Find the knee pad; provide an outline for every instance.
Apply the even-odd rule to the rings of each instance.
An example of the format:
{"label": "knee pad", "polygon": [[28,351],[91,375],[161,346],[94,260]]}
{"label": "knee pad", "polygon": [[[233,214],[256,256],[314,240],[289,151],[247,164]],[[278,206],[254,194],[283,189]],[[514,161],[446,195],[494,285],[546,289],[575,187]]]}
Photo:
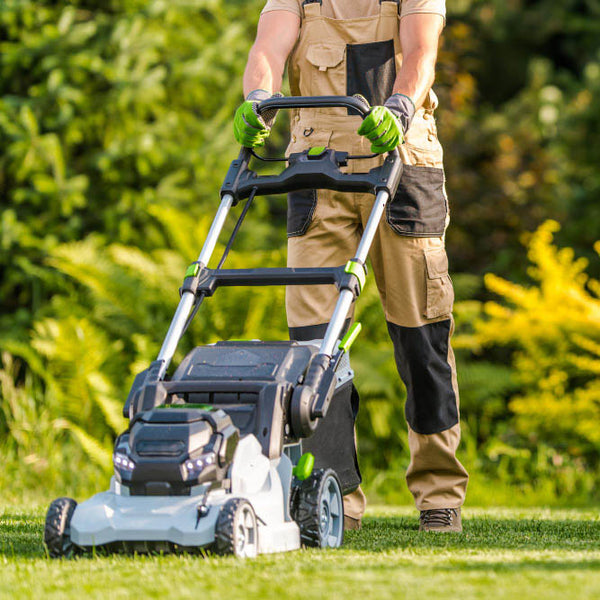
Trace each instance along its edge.
{"label": "knee pad", "polygon": [[452,383],[453,373],[448,357],[451,320],[447,320],[428,324],[418,327],[404,327],[388,322],[388,330],[393,342],[397,367],[400,375],[407,389],[407,398],[405,410],[406,419],[409,425],[418,434],[435,434],[450,428],[459,422],[457,399]]}

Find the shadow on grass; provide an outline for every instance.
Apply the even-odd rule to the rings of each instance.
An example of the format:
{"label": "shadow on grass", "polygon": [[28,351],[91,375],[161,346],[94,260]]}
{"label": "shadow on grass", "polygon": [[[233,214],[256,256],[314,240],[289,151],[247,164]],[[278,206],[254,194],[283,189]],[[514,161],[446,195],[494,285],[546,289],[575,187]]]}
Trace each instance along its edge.
{"label": "shadow on grass", "polygon": [[0,516],[0,556],[36,557],[45,556],[45,550],[42,543],[43,531],[43,518],[20,514],[15,514],[5,513]]}
{"label": "shadow on grass", "polygon": [[519,572],[523,570],[545,571],[550,573],[587,570],[597,573],[600,569],[600,560],[585,560],[563,562],[556,560],[551,561],[530,559],[520,559],[513,562],[494,562],[490,561],[480,562],[474,562],[467,559],[459,561],[455,561],[451,564],[436,564],[436,571],[452,573],[458,569],[462,572],[484,572],[493,571],[507,573],[512,573]]}
{"label": "shadow on grass", "polygon": [[[435,534],[418,532],[418,518],[388,516],[365,518],[363,528],[359,531],[346,532],[345,550],[367,551],[375,553],[404,548],[419,549],[471,549],[476,550],[495,549],[518,550],[560,550],[565,551],[600,550],[600,521],[584,520],[516,519],[493,517],[477,517],[463,519],[464,534]],[[43,532],[43,517],[5,513],[0,518],[0,557],[36,558],[46,556],[42,542]],[[474,570],[495,568],[508,570],[521,568],[526,565],[551,571],[579,568],[600,569],[600,560],[575,562],[543,561],[527,560],[516,563],[475,563],[469,559],[464,559],[466,567]],[[441,568],[453,569],[449,566]]]}
{"label": "shadow on grass", "polygon": [[418,518],[402,517],[374,517],[365,519],[363,530],[347,532],[345,548],[378,552],[407,547],[416,548],[509,549],[542,550],[600,550],[600,521],[580,520],[518,519],[485,517],[467,518],[463,520],[463,534],[442,534],[418,532]]}

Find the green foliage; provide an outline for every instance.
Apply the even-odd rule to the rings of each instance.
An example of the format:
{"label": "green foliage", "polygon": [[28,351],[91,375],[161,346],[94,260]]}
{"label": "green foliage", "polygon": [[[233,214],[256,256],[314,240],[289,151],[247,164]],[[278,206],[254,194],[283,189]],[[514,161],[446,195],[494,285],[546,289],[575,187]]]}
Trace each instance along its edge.
{"label": "green foliage", "polygon": [[[0,431],[2,435],[1,450],[3,465],[0,475],[0,486],[4,491],[5,496],[18,497],[32,497],[33,492],[40,489],[40,485],[59,493],[59,489],[88,492],[97,489],[99,476],[104,484],[110,463],[110,453],[91,435],[63,417],[64,411],[60,398],[50,386],[44,389],[42,380],[23,368],[22,362],[14,359],[5,351],[1,356],[3,367],[0,371]],[[77,439],[88,447],[89,454],[83,453]],[[90,455],[97,464],[90,464]],[[74,438],[67,432],[75,432]]]}
{"label": "green foliage", "polygon": [[[262,2],[234,0],[77,0],[73,2],[6,0],[0,5],[0,403],[0,452],[6,461],[0,480],[5,487],[34,490],[42,480],[58,490],[105,488],[110,468],[109,451],[116,432],[125,427],[120,412],[133,376],[155,357],[175,306],[185,266],[195,259],[216,206],[219,184],[236,149],[231,120],[241,97],[241,76]],[[596,282],[584,278],[584,264],[550,245],[548,225],[532,238],[530,251],[536,288],[508,284],[528,277],[520,238],[550,216],[564,223],[557,241],[591,260],[588,271],[597,277],[600,265],[592,249],[598,223],[600,75],[598,8],[594,2],[465,0],[449,4],[449,16],[438,68],[439,130],[444,144],[453,222],[447,237],[456,287],[457,354],[464,434],[463,455],[473,477],[471,497],[489,502],[489,488],[501,484],[503,501],[586,502],[597,492],[598,456],[598,369],[600,350],[595,320]],[[401,480],[409,459],[403,408],[405,393],[398,376],[376,288],[370,280],[356,310],[365,329],[351,352],[363,403],[357,429],[369,492],[387,500],[409,499]],[[285,339],[283,290],[222,290],[203,306],[180,348],[176,361],[194,345],[229,338]],[[228,263],[230,267],[285,264],[284,200],[257,198]],[[274,153],[285,146],[285,118],[280,118],[269,142]],[[482,304],[492,292],[501,292],[510,304]],[[484,287],[482,273],[492,271],[504,279],[488,276]]]}
{"label": "green foliage", "polygon": [[[182,281],[186,263],[182,256],[193,239],[206,237],[206,221],[199,226],[171,208],[159,213],[165,231],[169,231],[169,221],[178,225],[173,234],[175,249],[145,253],[141,249],[117,244],[102,247],[92,235],[82,241],[56,246],[47,263],[69,278],[74,294],[53,298],[51,311],[60,318],[46,318],[37,322],[31,335],[31,346],[44,363],[40,373],[47,394],[51,391],[61,399],[60,406],[54,408],[55,419],[64,414],[61,420],[95,462],[107,468],[114,436],[126,427],[120,411],[134,375],[155,358],[178,300],[177,291]],[[259,332],[266,339],[283,339],[286,334],[283,304],[283,290],[260,289],[250,295],[243,288],[220,291],[217,298],[206,303],[178,351],[177,361],[195,345],[230,338],[255,338]],[[233,267],[281,264],[282,258],[278,251],[267,251],[255,254],[253,261],[232,251],[228,262]],[[22,347],[14,346],[14,353],[19,354]]]}
{"label": "green foliage", "polygon": [[0,10],[0,148],[0,195],[4,200],[0,215],[0,293],[5,300],[0,318],[14,326],[13,313],[18,313],[18,323],[28,327],[31,316],[59,285],[40,269],[43,259],[58,243],[78,240],[95,231],[101,243],[121,242],[147,249],[164,246],[166,239],[148,207],[159,206],[183,207],[197,217],[199,208],[213,199],[221,177],[233,153],[230,120],[241,90],[229,82],[240,79],[253,21],[240,18],[248,3],[223,3],[200,0],[185,2],[114,2],[106,6],[92,2],[65,3],[7,0]]}
{"label": "green foliage", "polygon": [[523,231],[531,231],[549,217],[564,223],[562,241],[588,257],[595,233],[588,223],[598,221],[597,195],[600,184],[598,172],[598,115],[600,111],[598,88],[600,24],[598,2],[538,2],[487,0],[465,0],[448,4],[449,15],[439,62],[436,89],[440,97],[440,107],[437,112],[440,137],[444,145],[453,223],[448,232],[448,245],[455,270],[478,274],[490,270],[512,279],[525,277],[520,240]]}

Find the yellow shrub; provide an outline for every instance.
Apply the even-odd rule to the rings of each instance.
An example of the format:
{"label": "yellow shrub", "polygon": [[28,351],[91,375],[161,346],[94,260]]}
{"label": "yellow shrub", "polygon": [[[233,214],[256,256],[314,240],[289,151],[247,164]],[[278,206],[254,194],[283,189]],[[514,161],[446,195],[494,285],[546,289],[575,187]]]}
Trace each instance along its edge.
{"label": "yellow shrub", "polygon": [[[522,387],[521,393],[510,401],[510,408],[516,416],[516,429],[554,443],[562,443],[574,455],[596,450],[600,447],[600,315],[600,283],[586,274],[587,260],[575,257],[572,248],[559,249],[553,245],[553,235],[560,228],[557,222],[547,221],[531,237],[528,244],[528,256],[532,265],[528,272],[535,285],[528,287],[509,282],[491,274],[486,275],[485,282],[488,289],[502,297],[504,303],[490,302],[484,305],[484,316],[475,323],[476,343],[483,347],[507,346],[513,349],[513,364]],[[600,242],[594,248],[600,252]]]}

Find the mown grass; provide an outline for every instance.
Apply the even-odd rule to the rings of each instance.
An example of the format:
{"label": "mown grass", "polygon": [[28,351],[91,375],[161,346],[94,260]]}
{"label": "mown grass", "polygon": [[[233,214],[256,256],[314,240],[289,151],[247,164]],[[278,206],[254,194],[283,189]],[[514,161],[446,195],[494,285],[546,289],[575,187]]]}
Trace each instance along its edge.
{"label": "mown grass", "polygon": [[131,598],[266,599],[285,598],[301,600],[321,598],[343,599],[400,598],[470,599],[507,598],[552,600],[600,598],[600,518],[597,511],[561,510],[466,509],[463,534],[420,534],[414,511],[407,508],[383,508],[371,510],[361,531],[348,533],[343,549],[331,551],[308,550],[262,557],[247,561],[226,558],[189,556],[134,556],[85,557],[70,561],[53,561],[46,558],[41,542],[44,508],[20,509],[6,506],[0,513],[0,596],[24,598]]}

